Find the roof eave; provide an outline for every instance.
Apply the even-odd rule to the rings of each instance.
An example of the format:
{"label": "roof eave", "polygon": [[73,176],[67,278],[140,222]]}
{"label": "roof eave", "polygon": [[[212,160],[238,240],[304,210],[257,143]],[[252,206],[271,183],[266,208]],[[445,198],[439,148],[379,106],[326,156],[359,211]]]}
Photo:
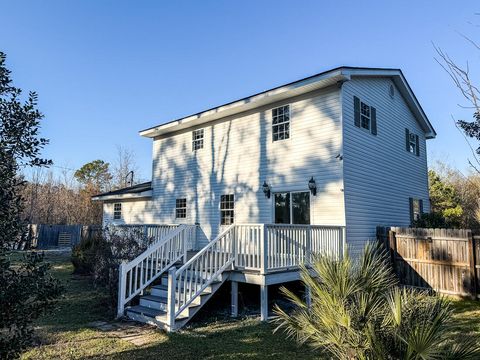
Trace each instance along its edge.
{"label": "roof eave", "polygon": [[214,120],[246,111],[294,96],[300,95],[315,90],[333,85],[339,81],[349,80],[349,76],[344,73],[342,68],[338,68],[302,80],[285,85],[263,92],[217,107],[186,117],[182,118],[144,130],[139,132],[140,136],[151,138],[184,128],[202,124]]}
{"label": "roof eave", "polygon": [[136,193],[119,194],[103,195],[97,195],[92,197],[91,200],[94,201],[100,201],[121,200],[133,200],[148,199],[152,198],[153,193],[152,189],[147,191]]}

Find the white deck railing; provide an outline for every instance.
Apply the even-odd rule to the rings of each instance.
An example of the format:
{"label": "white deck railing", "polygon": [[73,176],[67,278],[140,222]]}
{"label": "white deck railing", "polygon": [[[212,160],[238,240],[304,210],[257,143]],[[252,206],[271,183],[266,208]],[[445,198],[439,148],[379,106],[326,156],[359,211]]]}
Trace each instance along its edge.
{"label": "white deck railing", "polygon": [[120,224],[114,226],[120,229],[124,232],[132,234],[141,236],[150,241],[154,243],[160,240],[170,232],[175,229],[179,227],[179,224]]}
{"label": "white deck railing", "polygon": [[303,225],[275,224],[236,224],[235,229],[234,253],[235,261],[235,268],[250,270],[257,270],[264,274],[274,271],[298,267],[301,263],[310,262],[313,254],[325,254],[338,259],[343,255],[345,239],[344,227],[338,226]]}
{"label": "white deck railing", "polygon": [[[125,305],[137,295],[141,293],[145,288],[175,263],[181,260],[186,261],[187,257],[187,250],[195,237],[196,225],[180,225],[172,228],[157,226],[157,230],[152,226],[152,233],[155,238],[154,242],[147,248],[147,250],[128,263],[124,262],[119,266],[119,284],[117,314],[119,317],[123,315]],[[148,234],[148,230],[144,232]]]}
{"label": "white deck railing", "polygon": [[266,224],[236,224],[230,226],[181,267],[177,270],[174,266],[169,270],[168,285],[168,300],[167,313],[168,325],[170,329],[175,329],[175,319],[213,282],[218,279],[223,272],[229,270],[252,270],[264,275],[277,271],[297,270],[299,265],[310,262],[315,254],[324,254],[340,259],[345,249],[345,227],[339,226]]}

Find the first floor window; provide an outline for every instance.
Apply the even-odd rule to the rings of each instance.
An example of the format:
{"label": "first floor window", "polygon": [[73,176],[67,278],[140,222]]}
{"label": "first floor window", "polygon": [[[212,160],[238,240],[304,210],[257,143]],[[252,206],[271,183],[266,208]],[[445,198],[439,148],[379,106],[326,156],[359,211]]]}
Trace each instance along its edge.
{"label": "first floor window", "polygon": [[290,130],[290,111],[289,104],[285,106],[279,107],[272,110],[272,133],[273,141],[283,140],[289,138]]}
{"label": "first floor window", "polygon": [[234,223],[234,194],[228,194],[224,195],[221,195],[220,204],[221,221],[221,225],[230,225]]}
{"label": "first floor window", "polygon": [[176,200],[176,218],[186,218],[186,198],[179,198],[177,199]]}
{"label": "first floor window", "polygon": [[412,225],[415,221],[421,220],[420,219],[423,212],[423,200],[414,198],[410,198],[410,216]]}
{"label": "first floor window", "polygon": [[196,151],[197,150],[202,149],[204,144],[204,129],[200,129],[192,131],[192,150]]}
{"label": "first floor window", "polygon": [[120,203],[115,203],[114,206],[114,211],[113,216],[114,220],[120,220],[122,217],[122,204]]}
{"label": "first floor window", "polygon": [[288,224],[310,224],[310,192],[285,192],[283,193],[275,193],[274,200],[274,208],[275,223]]}

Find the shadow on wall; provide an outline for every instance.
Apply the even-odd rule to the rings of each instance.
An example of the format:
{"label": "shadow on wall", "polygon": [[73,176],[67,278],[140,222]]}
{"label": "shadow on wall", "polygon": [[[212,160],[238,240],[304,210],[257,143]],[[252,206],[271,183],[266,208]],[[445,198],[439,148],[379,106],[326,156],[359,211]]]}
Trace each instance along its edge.
{"label": "shadow on wall", "polygon": [[[204,149],[192,151],[192,128],[154,141],[153,189],[154,193],[150,209],[155,223],[168,223],[179,222],[175,217],[175,199],[186,197],[188,206],[186,222],[201,224],[197,240],[204,244],[221,230],[220,221],[220,194],[235,193],[236,222],[272,222],[271,215],[272,199],[266,199],[262,191],[262,185],[265,180],[277,188],[305,186],[306,192],[308,179],[313,175],[317,185],[317,202],[332,196],[335,200],[325,205],[325,212],[337,207],[342,189],[341,161],[336,159],[341,147],[340,105],[330,91],[321,93],[328,98],[323,101],[317,97],[304,96],[290,102],[292,111],[290,139],[272,143],[270,111],[277,104],[213,122],[204,126]],[[343,224],[344,219],[340,218],[336,224]],[[343,216],[343,198],[342,194],[342,211],[337,212]],[[318,222],[321,218],[313,220]]]}

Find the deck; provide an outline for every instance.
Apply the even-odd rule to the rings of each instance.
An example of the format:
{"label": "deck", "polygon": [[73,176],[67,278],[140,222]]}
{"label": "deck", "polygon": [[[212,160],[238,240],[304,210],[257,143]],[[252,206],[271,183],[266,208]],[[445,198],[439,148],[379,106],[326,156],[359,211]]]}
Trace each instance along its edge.
{"label": "deck", "polygon": [[[126,227],[132,229],[140,229],[144,235],[152,238],[152,243],[146,251],[130,262],[121,265],[119,271],[119,286],[118,315],[122,317],[126,305],[152,285],[155,280],[162,277],[164,282],[163,302],[159,302],[159,313],[150,321],[147,317],[138,316],[139,310],[135,309],[135,317],[161,326],[170,331],[174,331],[185,324],[213,294],[220,285],[227,280],[231,282],[232,304],[232,315],[236,316],[238,305],[238,282],[260,285],[261,291],[261,319],[266,320],[268,312],[268,286],[300,279],[299,265],[308,264],[317,253],[340,259],[345,249],[345,228],[341,226],[270,224],[233,224],[226,229],[199,251],[192,252],[196,231],[196,225],[138,225]],[[145,313],[151,313],[150,309],[142,308]]]}

